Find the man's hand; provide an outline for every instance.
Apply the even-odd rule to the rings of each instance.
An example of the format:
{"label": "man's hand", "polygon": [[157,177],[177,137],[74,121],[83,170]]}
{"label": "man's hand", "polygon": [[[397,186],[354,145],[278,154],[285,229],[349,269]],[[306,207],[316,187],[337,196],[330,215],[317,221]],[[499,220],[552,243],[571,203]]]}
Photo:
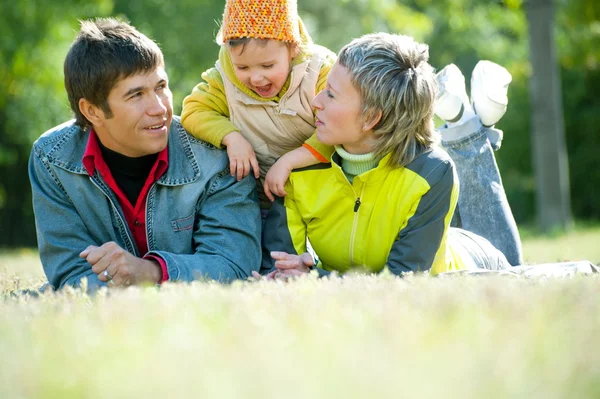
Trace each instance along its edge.
{"label": "man's hand", "polygon": [[226,146],[228,156],[230,163],[230,172],[232,176],[237,176],[237,181],[239,181],[250,173],[251,167],[254,172],[254,176],[258,179],[260,176],[260,171],[254,150],[248,141],[238,132],[229,132],[222,140],[222,144]]}
{"label": "man's hand", "polygon": [[160,266],[156,261],[143,259],[136,257],[119,246],[114,242],[108,242],[99,247],[91,245],[81,252],[79,256],[87,260],[92,266],[92,271],[97,274],[100,281],[106,282],[110,282],[109,287],[134,285],[144,283],[158,283],[162,277],[162,271]]}

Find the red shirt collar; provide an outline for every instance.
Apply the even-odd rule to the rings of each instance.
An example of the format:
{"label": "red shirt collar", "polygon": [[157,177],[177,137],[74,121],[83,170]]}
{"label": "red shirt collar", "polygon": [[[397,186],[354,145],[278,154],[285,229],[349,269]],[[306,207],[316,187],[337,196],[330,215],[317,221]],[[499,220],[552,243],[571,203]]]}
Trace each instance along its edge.
{"label": "red shirt collar", "polygon": [[[90,176],[92,176],[97,168],[102,175],[104,170],[109,169],[103,159],[97,135],[93,129],[90,129],[90,133],[84,154],[82,160],[84,166]],[[154,181],[158,180],[165,172],[168,166],[168,146],[159,153],[152,171],[154,171]]]}

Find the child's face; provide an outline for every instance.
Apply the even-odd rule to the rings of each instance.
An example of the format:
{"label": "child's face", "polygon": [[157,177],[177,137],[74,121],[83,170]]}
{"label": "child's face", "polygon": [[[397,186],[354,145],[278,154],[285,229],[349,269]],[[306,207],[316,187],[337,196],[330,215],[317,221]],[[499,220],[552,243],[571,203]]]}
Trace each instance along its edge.
{"label": "child's face", "polygon": [[241,45],[229,49],[231,58],[236,76],[243,84],[265,99],[276,96],[281,90],[286,81],[291,70],[291,66],[292,58],[296,55],[297,51],[295,46],[290,47],[283,42],[275,40],[251,40],[243,46]]}

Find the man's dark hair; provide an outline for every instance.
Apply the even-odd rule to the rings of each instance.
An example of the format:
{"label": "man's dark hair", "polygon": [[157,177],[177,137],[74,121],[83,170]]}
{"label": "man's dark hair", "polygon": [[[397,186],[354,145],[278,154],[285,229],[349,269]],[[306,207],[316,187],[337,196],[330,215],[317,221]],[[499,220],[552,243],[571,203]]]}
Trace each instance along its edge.
{"label": "man's dark hair", "polygon": [[84,129],[92,125],[79,110],[79,99],[84,98],[101,109],[108,118],[113,116],[108,104],[108,95],[117,82],[134,74],[150,72],[164,65],[163,54],[156,43],[127,23],[112,18],[81,21],[81,28],[65,59],[64,68],[65,86],[71,107],[76,116],[76,123]]}

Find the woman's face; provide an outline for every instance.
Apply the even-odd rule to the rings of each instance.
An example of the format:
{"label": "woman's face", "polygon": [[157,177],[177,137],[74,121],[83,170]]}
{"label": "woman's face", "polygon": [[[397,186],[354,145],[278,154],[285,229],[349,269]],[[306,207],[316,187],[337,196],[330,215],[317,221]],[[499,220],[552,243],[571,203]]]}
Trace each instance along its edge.
{"label": "woman's face", "polygon": [[372,141],[373,133],[370,129],[364,130],[364,125],[361,118],[361,100],[359,92],[353,85],[348,70],[336,62],[329,73],[326,88],[316,95],[312,103],[316,110],[316,133],[319,140],[323,143],[329,145],[342,145],[346,151],[355,154],[363,154],[373,151]]}

